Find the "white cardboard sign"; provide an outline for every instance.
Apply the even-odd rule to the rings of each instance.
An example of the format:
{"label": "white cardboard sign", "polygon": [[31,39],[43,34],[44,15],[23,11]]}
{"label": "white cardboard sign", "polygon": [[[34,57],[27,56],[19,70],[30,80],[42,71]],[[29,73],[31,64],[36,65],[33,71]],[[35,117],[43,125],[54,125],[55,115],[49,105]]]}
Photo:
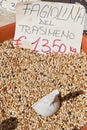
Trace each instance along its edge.
{"label": "white cardboard sign", "polygon": [[45,54],[50,52],[53,53],[78,53],[80,52],[82,37],[84,23],[85,15],[85,9],[82,5],[76,4],[61,3],[55,2],[42,2],[39,1],[35,2],[26,2],[18,4],[17,3],[16,12],[16,28],[14,40],[14,46],[19,46],[24,48],[28,48],[33,50],[39,53],[41,53]]}

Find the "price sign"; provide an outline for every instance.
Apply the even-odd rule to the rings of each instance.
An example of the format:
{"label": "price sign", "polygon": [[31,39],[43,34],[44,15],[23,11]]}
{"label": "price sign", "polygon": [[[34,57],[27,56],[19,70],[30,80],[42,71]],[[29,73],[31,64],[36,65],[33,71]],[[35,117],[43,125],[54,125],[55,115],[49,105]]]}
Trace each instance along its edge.
{"label": "price sign", "polygon": [[42,54],[51,53],[49,52],[54,53],[78,53],[80,52],[82,37],[84,23],[85,15],[85,9],[82,5],[76,4],[63,3],[53,2],[42,2],[38,1],[36,2],[26,2],[18,4],[17,3],[16,10],[17,14],[16,15],[16,28],[14,40],[14,46],[19,46],[24,48],[28,48],[33,50],[39,53],[44,53]]}

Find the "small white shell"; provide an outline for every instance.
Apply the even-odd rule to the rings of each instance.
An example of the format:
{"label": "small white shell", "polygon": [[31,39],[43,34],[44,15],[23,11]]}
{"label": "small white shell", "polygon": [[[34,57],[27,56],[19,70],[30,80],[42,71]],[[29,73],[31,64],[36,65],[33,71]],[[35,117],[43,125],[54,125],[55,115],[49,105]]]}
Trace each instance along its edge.
{"label": "small white shell", "polygon": [[45,116],[45,117],[53,115],[59,108],[60,106],[60,102],[58,97],[59,93],[59,91],[58,90],[54,90],[54,91],[49,94],[48,94],[44,97],[42,98],[34,104],[32,106],[35,111],[40,115]]}

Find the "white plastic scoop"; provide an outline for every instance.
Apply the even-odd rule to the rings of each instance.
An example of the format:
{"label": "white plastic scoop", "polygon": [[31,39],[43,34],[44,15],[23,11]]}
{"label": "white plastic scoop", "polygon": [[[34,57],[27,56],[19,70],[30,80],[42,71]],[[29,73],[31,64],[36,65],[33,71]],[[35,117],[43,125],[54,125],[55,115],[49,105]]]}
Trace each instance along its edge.
{"label": "white plastic scoop", "polygon": [[34,104],[32,106],[33,108],[39,115],[47,117],[48,116],[50,116],[57,112],[57,111],[60,107],[60,102],[58,97],[60,93],[58,90],[56,90],[52,91],[49,95],[48,93],[45,97],[42,98]]}

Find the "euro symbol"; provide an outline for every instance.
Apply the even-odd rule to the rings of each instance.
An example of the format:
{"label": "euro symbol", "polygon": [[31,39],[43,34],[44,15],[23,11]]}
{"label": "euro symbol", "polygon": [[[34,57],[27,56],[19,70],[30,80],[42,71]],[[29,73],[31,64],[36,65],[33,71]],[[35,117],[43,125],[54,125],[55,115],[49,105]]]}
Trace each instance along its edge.
{"label": "euro symbol", "polygon": [[13,40],[17,43],[13,44],[18,47],[20,44],[21,46],[21,41],[23,38],[26,39],[26,36],[20,36],[22,37],[17,38],[19,39]]}

